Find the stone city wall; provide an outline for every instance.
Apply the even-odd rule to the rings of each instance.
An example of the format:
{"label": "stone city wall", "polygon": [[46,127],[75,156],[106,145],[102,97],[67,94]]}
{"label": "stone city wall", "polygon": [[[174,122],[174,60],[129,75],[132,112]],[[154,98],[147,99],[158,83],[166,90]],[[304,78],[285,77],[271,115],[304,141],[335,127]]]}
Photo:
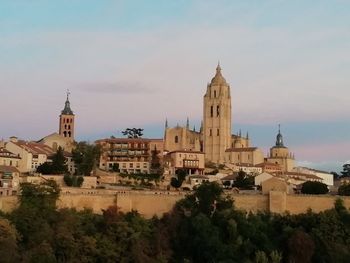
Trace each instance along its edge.
{"label": "stone city wall", "polygon": [[[136,210],[148,219],[154,215],[160,216],[164,213],[170,211],[176,202],[184,197],[186,193],[179,192],[153,191],[127,191],[99,190],[93,190],[70,188],[64,188],[57,204],[59,208],[75,208],[79,210],[86,208],[92,209],[96,213],[101,213],[103,209],[107,209],[110,205],[116,205],[124,212],[128,212],[132,210]],[[231,194],[236,208],[252,212],[263,211],[270,211],[276,213],[282,213],[287,211],[292,214],[296,214],[305,212],[310,208],[315,212],[319,212],[328,209],[333,208],[337,196],[333,196],[287,195],[285,192],[271,191],[269,195],[249,194]],[[4,196],[0,198],[0,211],[9,212],[15,208],[17,204],[17,196]],[[350,210],[350,197],[342,197],[345,205]]]}

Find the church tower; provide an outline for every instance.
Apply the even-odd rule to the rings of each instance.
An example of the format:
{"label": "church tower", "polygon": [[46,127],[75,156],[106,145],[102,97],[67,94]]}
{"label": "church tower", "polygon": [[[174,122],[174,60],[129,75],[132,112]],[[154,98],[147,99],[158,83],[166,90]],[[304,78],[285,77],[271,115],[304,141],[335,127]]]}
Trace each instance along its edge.
{"label": "church tower", "polygon": [[211,83],[207,85],[207,90],[204,99],[203,118],[204,122],[203,131],[204,147],[205,157],[206,161],[210,161],[216,163],[224,163],[224,158],[225,150],[230,148],[231,140],[231,102],[230,87],[222,75],[220,66],[218,63],[215,76],[212,78]]}
{"label": "church tower", "polygon": [[280,130],[280,126],[279,124],[278,133],[276,137],[276,141],[275,146],[271,147],[270,150],[270,154],[267,159],[268,162],[270,162],[281,165],[282,171],[288,172],[292,170],[294,168],[295,164],[294,156],[284,144],[282,134]]}
{"label": "church tower", "polygon": [[69,94],[70,94],[68,90],[67,92],[67,96],[64,109],[61,112],[61,114],[59,120],[59,134],[64,137],[73,141],[74,141],[74,120],[75,114],[74,116],[73,112],[70,107]]}

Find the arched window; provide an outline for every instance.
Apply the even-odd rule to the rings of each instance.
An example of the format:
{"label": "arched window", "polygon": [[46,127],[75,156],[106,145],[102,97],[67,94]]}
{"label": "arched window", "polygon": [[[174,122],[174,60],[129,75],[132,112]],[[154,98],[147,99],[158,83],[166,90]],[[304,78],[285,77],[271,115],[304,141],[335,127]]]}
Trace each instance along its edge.
{"label": "arched window", "polygon": [[67,137],[67,132],[65,130],[63,133],[64,137]]}
{"label": "arched window", "polygon": [[211,106],[210,111],[210,116],[213,117],[213,106]]}
{"label": "arched window", "polygon": [[209,136],[212,136],[212,129],[210,129],[209,132]]}
{"label": "arched window", "polygon": [[217,130],[217,136],[221,135],[220,134],[220,130],[218,128]]}
{"label": "arched window", "polygon": [[216,98],[216,90],[214,90],[214,98]]}
{"label": "arched window", "polygon": [[178,143],[178,136],[175,136],[175,143]]}
{"label": "arched window", "polygon": [[65,123],[64,128],[67,129],[67,125]]}
{"label": "arched window", "polygon": [[72,132],[68,131],[68,137],[71,137],[71,133]]}
{"label": "arched window", "polygon": [[218,104],[217,109],[217,116],[221,115],[220,114],[220,106]]}
{"label": "arched window", "polygon": [[71,127],[72,126],[68,125],[68,129],[71,129]]}

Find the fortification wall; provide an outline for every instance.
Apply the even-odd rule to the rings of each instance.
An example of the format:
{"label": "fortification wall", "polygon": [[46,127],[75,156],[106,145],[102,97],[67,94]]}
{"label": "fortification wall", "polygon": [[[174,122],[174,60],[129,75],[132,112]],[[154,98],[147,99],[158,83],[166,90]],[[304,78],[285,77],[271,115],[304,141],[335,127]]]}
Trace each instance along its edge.
{"label": "fortification wall", "polygon": [[[102,213],[102,209],[107,209],[109,206],[116,205],[124,212],[128,212],[132,210],[136,210],[148,219],[154,215],[161,216],[165,213],[170,211],[176,202],[184,197],[186,193],[172,192],[136,191],[120,191],[96,190],[92,191],[75,189],[70,192],[67,190],[63,191],[57,204],[59,208],[75,208],[79,210],[86,208],[92,209],[96,213]],[[333,208],[335,200],[340,197],[334,196],[321,196],[299,195],[288,195],[283,192],[273,191],[269,195],[231,194],[236,208],[239,209],[253,212],[262,211],[270,211],[276,213],[282,213],[288,211],[292,214],[305,213],[310,207],[314,212],[318,212]],[[17,196],[2,196],[0,199],[0,211],[8,212],[12,211],[16,206],[18,202]],[[350,197],[342,197],[345,206],[350,210]]]}

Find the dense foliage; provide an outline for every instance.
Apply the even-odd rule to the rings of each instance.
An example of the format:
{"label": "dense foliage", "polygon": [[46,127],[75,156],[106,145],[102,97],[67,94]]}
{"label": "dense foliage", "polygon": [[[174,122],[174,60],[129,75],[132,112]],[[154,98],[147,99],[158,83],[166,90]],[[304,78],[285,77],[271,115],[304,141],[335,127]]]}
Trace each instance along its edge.
{"label": "dense foliage", "polygon": [[37,167],[37,172],[38,172],[45,175],[54,174],[63,174],[67,172],[68,170],[66,163],[66,156],[65,158],[63,148],[59,147],[56,153],[51,157],[51,161],[50,162],[46,162]]}
{"label": "dense foliage", "polygon": [[76,172],[74,172],[78,175],[82,175],[87,176],[91,175],[92,170],[97,166],[99,160],[100,154],[100,149],[97,145],[93,145],[86,142],[79,142],[76,146],[72,153],[74,164],[75,162]]}
{"label": "dense foliage", "polygon": [[308,181],[302,184],[301,192],[304,194],[313,194],[317,195],[321,194],[325,194],[329,192],[329,190],[326,184],[319,182]]}
{"label": "dense foliage", "polygon": [[249,175],[243,171],[241,170],[240,170],[236,179],[234,182],[233,186],[234,186],[241,189],[252,189],[254,185],[254,176]]}
{"label": "dense foliage", "polygon": [[67,186],[72,187],[81,187],[84,181],[84,177],[83,176],[79,176],[65,175],[64,177],[64,181]]}
{"label": "dense foliage", "polygon": [[341,184],[343,185],[339,186],[338,190],[338,194],[341,195],[346,196],[350,196],[350,184]]}
{"label": "dense foliage", "polygon": [[235,209],[233,201],[224,195],[222,189],[216,184],[204,183],[196,191],[177,203],[172,212],[160,218],[145,219],[136,212],[122,213],[114,206],[107,208],[101,215],[93,214],[90,210],[78,211],[71,209],[57,209],[55,204],[60,191],[55,182],[50,181],[39,185],[23,184],[19,207],[10,214],[0,216],[0,262],[150,262],[295,262],[348,262],[350,255],[350,214],[339,199],[333,209],[317,214],[310,211],[299,215],[278,215],[266,213],[250,214]]}
{"label": "dense foliage", "polygon": [[123,135],[128,137],[129,138],[141,138],[143,135],[143,130],[145,129],[139,128],[128,128],[123,131],[122,132]]}

